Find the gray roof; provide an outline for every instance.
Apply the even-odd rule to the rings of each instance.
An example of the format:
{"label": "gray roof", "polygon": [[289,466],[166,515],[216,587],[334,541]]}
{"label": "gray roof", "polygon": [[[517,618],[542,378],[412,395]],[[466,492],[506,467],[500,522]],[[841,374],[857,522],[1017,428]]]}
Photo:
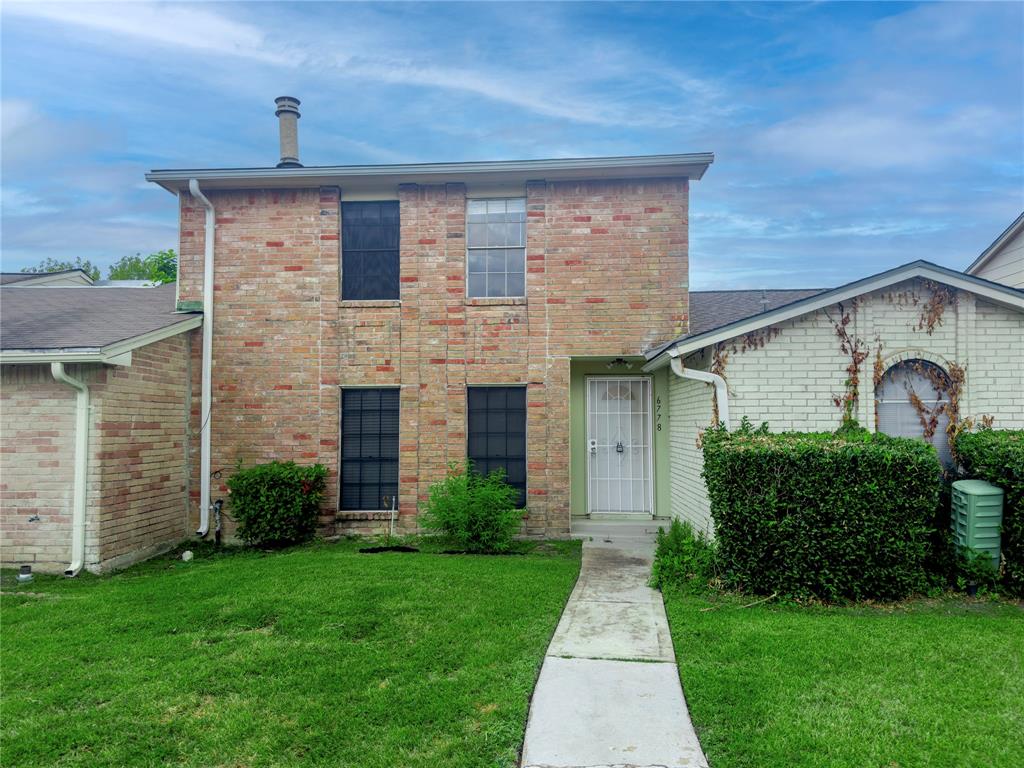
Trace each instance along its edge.
{"label": "gray roof", "polygon": [[189,319],[189,315],[175,312],[175,284],[152,288],[125,288],[86,286],[35,287],[31,290],[12,288],[0,288],[0,350],[58,350],[101,348],[171,326]]}
{"label": "gray roof", "polygon": [[[719,318],[713,319],[711,327],[700,327],[706,323],[697,317],[698,327],[692,328],[690,332],[645,353],[650,362],[675,346],[692,349],[705,344],[749,331],[753,322],[759,323],[754,328],[765,327],[782,318],[796,315],[861,292],[867,292],[911,278],[923,277],[974,292],[996,302],[1018,309],[1024,309],[1024,291],[922,260],[917,260],[835,288],[823,290],[808,290],[804,297],[791,296],[765,311],[759,311],[724,322]],[[757,302],[759,292],[754,291],[755,296],[745,302],[748,308]],[[695,317],[700,310],[691,304],[691,316]],[[734,294],[740,292],[718,292],[724,294]]]}
{"label": "gray roof", "polygon": [[823,292],[824,288],[804,289],[734,290],[692,291],[689,295],[689,335],[695,335],[707,332],[736,321],[744,319]]}
{"label": "gray roof", "polygon": [[10,272],[0,273],[0,285],[9,285],[19,283],[25,281],[37,280],[57,275],[84,272],[79,267],[51,272]]}

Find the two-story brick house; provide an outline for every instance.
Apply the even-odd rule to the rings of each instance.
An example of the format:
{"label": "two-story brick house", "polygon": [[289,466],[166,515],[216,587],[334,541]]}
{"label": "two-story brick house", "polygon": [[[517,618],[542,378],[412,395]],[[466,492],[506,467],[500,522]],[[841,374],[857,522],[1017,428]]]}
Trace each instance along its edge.
{"label": "two-story brick house", "polygon": [[[376,166],[301,167],[294,136],[297,101],[278,100],[282,125],[282,162],[276,168],[159,170],[146,176],[178,196],[180,211],[179,309],[190,311],[207,307],[207,344],[195,346],[193,432],[208,435],[208,457],[192,463],[195,510],[225,494],[224,478],[236,466],[277,458],[325,464],[331,470],[324,522],[342,532],[380,529],[396,496],[400,525],[409,529],[430,484],[444,475],[447,463],[469,456],[483,471],[502,466],[528,506],[527,533],[568,535],[572,515],[667,515],[667,373],[643,374],[644,353],[687,329],[689,181],[700,179],[714,158],[709,154]],[[209,347],[208,405],[204,404],[202,349]],[[204,459],[211,473],[223,470],[204,500]],[[212,266],[212,295],[204,295],[204,271]]]}

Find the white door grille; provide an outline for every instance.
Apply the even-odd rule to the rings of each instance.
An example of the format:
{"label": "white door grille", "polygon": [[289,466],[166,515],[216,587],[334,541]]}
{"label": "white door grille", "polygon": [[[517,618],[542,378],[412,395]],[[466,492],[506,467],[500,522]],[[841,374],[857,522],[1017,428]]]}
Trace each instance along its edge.
{"label": "white door grille", "polygon": [[653,462],[651,418],[651,379],[647,377],[588,377],[587,382],[587,422],[588,514],[653,515]]}

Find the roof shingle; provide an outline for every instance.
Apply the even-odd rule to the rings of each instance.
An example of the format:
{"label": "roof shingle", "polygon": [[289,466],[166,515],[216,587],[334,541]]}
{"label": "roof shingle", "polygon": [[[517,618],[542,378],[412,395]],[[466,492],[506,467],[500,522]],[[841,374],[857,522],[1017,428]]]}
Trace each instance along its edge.
{"label": "roof shingle", "polygon": [[0,289],[0,350],[57,350],[101,348],[182,322],[190,315],[175,312],[175,285],[169,284],[154,288],[114,288],[90,286],[79,286],[19,288],[15,286]]}

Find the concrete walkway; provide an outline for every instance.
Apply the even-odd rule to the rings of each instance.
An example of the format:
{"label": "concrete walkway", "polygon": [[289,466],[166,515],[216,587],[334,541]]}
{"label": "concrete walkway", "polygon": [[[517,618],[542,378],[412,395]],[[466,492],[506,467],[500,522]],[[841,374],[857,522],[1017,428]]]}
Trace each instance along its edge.
{"label": "concrete walkway", "polygon": [[653,528],[640,525],[591,524],[584,541],[582,571],[549,647],[532,700],[521,763],[524,768],[614,768],[637,767],[680,768],[687,766],[706,768],[707,763],[687,713],[661,594],[647,586],[653,552]]}

